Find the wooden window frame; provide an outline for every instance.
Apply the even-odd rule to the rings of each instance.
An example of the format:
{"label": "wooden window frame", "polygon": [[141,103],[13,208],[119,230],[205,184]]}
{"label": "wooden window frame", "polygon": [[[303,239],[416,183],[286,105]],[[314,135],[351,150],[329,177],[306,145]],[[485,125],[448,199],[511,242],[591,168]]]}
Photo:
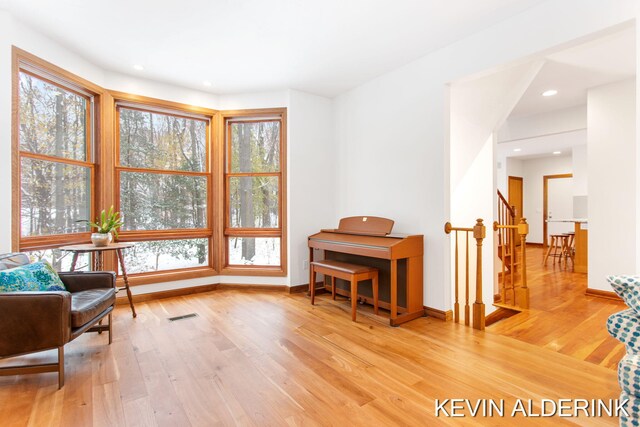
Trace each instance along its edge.
{"label": "wooden window frame", "polygon": [[[276,276],[281,277],[287,275],[287,199],[286,191],[287,187],[287,154],[287,108],[270,108],[265,109],[226,111],[221,112],[220,137],[221,145],[224,151],[221,165],[223,172],[222,176],[224,188],[221,189],[224,195],[219,227],[222,231],[218,245],[221,250],[220,264],[222,267],[221,274],[234,275]],[[272,121],[277,118],[280,122],[280,172],[251,173],[241,172],[234,173],[230,171],[231,158],[229,154],[231,150],[231,143],[229,127],[233,119],[243,119],[249,122]],[[279,180],[279,209],[278,228],[231,228],[229,214],[229,179],[235,176],[277,176]],[[229,265],[228,246],[230,237],[275,237],[280,238],[280,266],[251,265]]]}
{"label": "wooden window frame", "polygon": [[[101,196],[98,166],[102,137],[100,124],[103,90],[92,83],[14,46],[12,50],[12,205],[12,240],[11,245],[13,251],[30,251],[56,248],[66,244],[82,243],[89,240],[90,232],[45,235],[41,236],[22,236],[21,206],[22,202],[21,187],[22,182],[21,167],[22,159],[27,158],[88,168],[90,172],[89,201],[89,210],[91,218],[95,215],[96,205]],[[20,147],[20,87],[20,73],[24,73],[69,92],[87,99],[86,124],[86,160],[84,161],[24,151]]]}
{"label": "wooden window frame", "polygon": [[[139,285],[206,277],[221,274],[240,276],[276,276],[283,277],[287,275],[287,144],[287,108],[254,109],[250,110],[221,111],[104,89],[78,76],[18,48],[12,46],[12,190],[12,237],[11,246],[13,251],[26,251],[52,249],[65,245],[89,242],[91,232],[59,235],[37,236],[22,238],[21,228],[21,188],[20,163],[24,153],[20,153],[19,110],[19,75],[22,64],[27,64],[31,75],[37,69],[36,77],[80,95],[87,93],[93,98],[92,114],[87,115],[92,131],[87,134],[87,163],[45,155],[45,159],[69,164],[90,163],[92,179],[90,201],[91,218],[95,218],[97,211],[110,206],[119,206],[119,187],[118,172],[123,169],[118,163],[119,147],[117,101],[126,103],[128,108],[137,103],[146,111],[150,109],[162,113],[184,112],[189,119],[194,115],[206,116],[209,120],[208,133],[208,210],[207,215],[208,225],[206,229],[163,230],[159,231],[121,231],[121,241],[145,241],[205,237],[209,239],[209,265],[205,267],[196,267],[131,274],[129,278],[130,285]],[[227,118],[253,117],[272,118],[277,116],[281,119],[281,131],[279,195],[279,229],[240,230],[235,233],[253,237],[281,237],[281,266],[227,266],[226,237],[225,233],[227,205],[226,178],[226,152],[225,125]],[[104,253],[104,270],[118,271],[117,261],[112,251]],[[41,157],[28,152],[26,157]],[[156,171],[167,174],[172,171]]]}
{"label": "wooden window frame", "polygon": [[[163,175],[197,176],[206,177],[208,189],[207,196],[207,227],[190,229],[146,230],[124,230],[119,233],[119,241],[128,242],[157,241],[203,238],[208,239],[208,262],[206,266],[199,266],[128,274],[130,284],[136,285],[211,276],[217,275],[215,227],[216,221],[214,205],[215,201],[216,175],[219,173],[214,162],[216,141],[217,111],[164,100],[111,91],[110,94],[113,99],[113,166],[112,170],[113,204],[120,211],[120,176],[122,172],[136,172]],[[206,158],[205,171],[201,172],[171,170],[123,166],[120,162],[120,146],[119,109],[123,108],[190,119],[207,120],[206,133]],[[113,258],[114,270],[118,269]]]}

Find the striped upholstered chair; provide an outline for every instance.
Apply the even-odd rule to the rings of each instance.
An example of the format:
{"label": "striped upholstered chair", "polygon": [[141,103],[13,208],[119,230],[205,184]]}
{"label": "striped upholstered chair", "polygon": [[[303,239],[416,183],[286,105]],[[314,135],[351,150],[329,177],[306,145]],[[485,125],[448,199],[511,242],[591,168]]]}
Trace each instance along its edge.
{"label": "striped upholstered chair", "polygon": [[608,318],[607,327],[609,333],[624,344],[626,348],[626,354],[618,364],[618,379],[621,390],[620,401],[629,400],[625,408],[629,416],[620,413],[620,425],[624,427],[640,427],[640,276],[609,276],[607,279],[616,293],[621,297],[630,308],[612,315]]}

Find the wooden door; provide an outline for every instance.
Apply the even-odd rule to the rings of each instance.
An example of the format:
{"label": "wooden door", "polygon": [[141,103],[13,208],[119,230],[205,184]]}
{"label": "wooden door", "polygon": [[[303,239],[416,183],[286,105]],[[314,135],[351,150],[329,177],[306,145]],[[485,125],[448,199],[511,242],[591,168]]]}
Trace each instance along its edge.
{"label": "wooden door", "polygon": [[[508,202],[510,206],[515,207],[516,214],[514,223],[518,224],[523,215],[523,177],[508,176]],[[520,244],[520,235],[516,233],[515,241],[517,246]]]}

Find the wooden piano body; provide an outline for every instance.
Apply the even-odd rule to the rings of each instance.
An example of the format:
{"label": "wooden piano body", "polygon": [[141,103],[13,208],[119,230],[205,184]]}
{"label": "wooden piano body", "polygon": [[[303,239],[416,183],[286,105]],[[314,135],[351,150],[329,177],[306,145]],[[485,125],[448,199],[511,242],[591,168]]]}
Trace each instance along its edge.
{"label": "wooden piano body", "polygon": [[[314,261],[314,249],[324,250],[324,258],[375,267],[379,269],[379,306],[390,310],[390,325],[396,326],[424,315],[423,296],[423,263],[424,243],[422,235],[404,235],[391,233],[393,221],[388,219],[375,217],[349,217],[341,219],[339,229],[323,230],[308,237],[310,261]],[[358,288],[358,298],[372,305],[371,283],[362,282]],[[336,279],[337,294],[349,295],[349,285],[344,281]],[[330,289],[329,283],[325,279],[325,288]]]}

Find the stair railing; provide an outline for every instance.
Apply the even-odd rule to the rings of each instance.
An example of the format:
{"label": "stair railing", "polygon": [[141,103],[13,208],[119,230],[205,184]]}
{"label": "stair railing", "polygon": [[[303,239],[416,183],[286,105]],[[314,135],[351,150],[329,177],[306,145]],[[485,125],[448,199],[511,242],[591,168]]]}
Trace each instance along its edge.
{"label": "stair railing", "polygon": [[[515,225],[516,217],[516,210],[515,206],[511,206],[501,192],[497,189],[497,194],[498,196],[497,201],[498,223],[501,225]],[[501,230],[498,234],[498,244],[500,245],[505,244],[508,248],[511,245],[512,235],[504,230]]]}
{"label": "stair railing", "polygon": [[459,277],[459,233],[464,233],[465,267],[464,298],[465,302],[464,309],[464,321],[466,326],[470,326],[470,308],[469,304],[470,294],[469,266],[470,264],[469,255],[470,239],[476,239],[476,252],[477,250],[476,263],[475,300],[473,306],[473,328],[479,330],[484,330],[485,326],[485,307],[482,296],[482,249],[483,241],[486,236],[486,228],[483,224],[483,219],[477,219],[476,224],[472,227],[468,228],[460,227],[453,227],[450,222],[446,223],[444,228],[445,234],[450,234],[454,231],[455,245],[455,257],[454,321],[460,324]]}
{"label": "stair railing", "polygon": [[[501,278],[499,282],[500,295],[502,304],[523,308],[529,308],[529,289],[527,285],[526,254],[526,237],[529,231],[529,226],[525,218],[521,218],[519,225],[502,225],[496,220],[493,225],[493,230],[499,235],[501,232],[509,236],[509,247],[505,244],[499,245],[499,251],[502,264]],[[516,232],[520,237],[521,246],[520,255],[520,263],[517,262],[517,253],[515,249],[515,240]],[[516,284],[517,278],[517,265],[520,265],[520,284]]]}

